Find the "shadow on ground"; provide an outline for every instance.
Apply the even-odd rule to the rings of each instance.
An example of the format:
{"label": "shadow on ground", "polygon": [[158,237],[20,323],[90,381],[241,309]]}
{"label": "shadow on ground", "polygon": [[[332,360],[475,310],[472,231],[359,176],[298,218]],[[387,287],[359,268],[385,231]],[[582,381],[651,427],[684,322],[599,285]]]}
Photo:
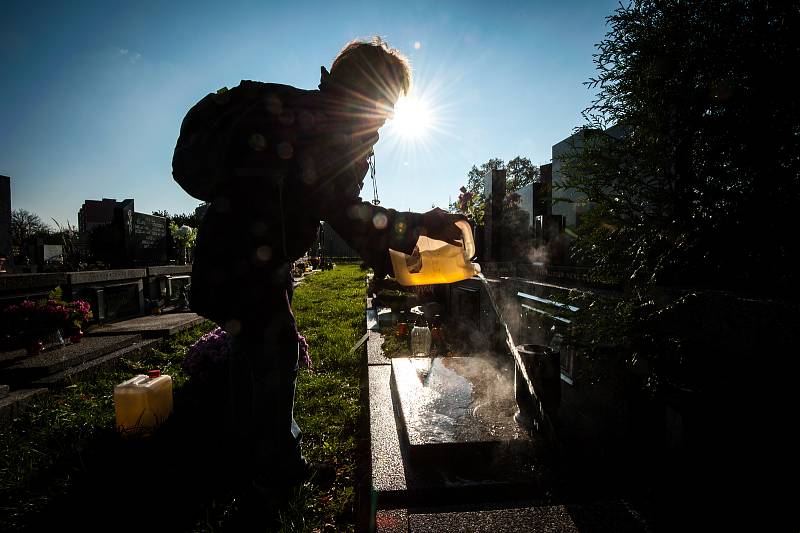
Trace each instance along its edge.
{"label": "shadow on ground", "polygon": [[223,531],[260,530],[255,524],[261,524],[263,531],[277,528],[278,513],[261,505],[247,505],[251,500],[244,489],[248,485],[234,475],[242,465],[237,463],[242,454],[225,435],[217,420],[223,420],[222,414],[198,402],[197,395],[189,386],[175,393],[175,414],[148,440],[123,440],[113,431],[104,432],[91,442],[84,443],[77,466],[68,471],[62,466],[43,472],[30,488],[51,496],[41,498],[34,509],[18,509],[13,529],[20,531],[74,530],[81,531]]}

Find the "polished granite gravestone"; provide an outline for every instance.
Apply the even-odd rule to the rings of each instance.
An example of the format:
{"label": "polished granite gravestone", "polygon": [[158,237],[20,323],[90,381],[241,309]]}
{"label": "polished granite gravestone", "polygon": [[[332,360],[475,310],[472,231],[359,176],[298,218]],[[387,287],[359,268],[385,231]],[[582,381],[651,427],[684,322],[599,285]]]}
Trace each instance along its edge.
{"label": "polished granite gravestone", "polygon": [[405,445],[410,463],[418,466],[433,465],[436,471],[445,472],[466,479],[511,482],[525,482],[533,479],[540,447],[536,441],[518,426],[513,417],[517,409],[514,395],[513,367],[500,364],[496,358],[476,357],[392,358],[392,387],[401,441]]}

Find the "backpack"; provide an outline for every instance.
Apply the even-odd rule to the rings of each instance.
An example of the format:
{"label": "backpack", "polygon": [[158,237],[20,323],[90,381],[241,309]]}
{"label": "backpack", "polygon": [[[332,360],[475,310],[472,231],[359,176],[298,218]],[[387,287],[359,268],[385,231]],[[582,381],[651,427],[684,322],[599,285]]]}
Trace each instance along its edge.
{"label": "backpack", "polygon": [[251,107],[253,101],[243,97],[239,87],[229,90],[224,87],[215,93],[210,93],[190,109],[182,123],[172,162],[172,174],[174,179],[188,194],[200,200],[209,202],[223,193],[229,177],[227,155],[237,120]]}

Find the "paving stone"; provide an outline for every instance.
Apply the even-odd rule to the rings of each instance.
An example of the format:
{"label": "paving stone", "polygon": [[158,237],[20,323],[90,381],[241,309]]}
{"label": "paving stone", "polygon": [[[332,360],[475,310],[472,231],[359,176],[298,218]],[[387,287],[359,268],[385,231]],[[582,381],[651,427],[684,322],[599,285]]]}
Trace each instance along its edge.
{"label": "paving stone", "polygon": [[117,335],[140,334],[145,337],[163,337],[170,336],[204,322],[205,318],[195,313],[187,312],[145,316],[99,326],[91,330],[87,335],[92,337]]}

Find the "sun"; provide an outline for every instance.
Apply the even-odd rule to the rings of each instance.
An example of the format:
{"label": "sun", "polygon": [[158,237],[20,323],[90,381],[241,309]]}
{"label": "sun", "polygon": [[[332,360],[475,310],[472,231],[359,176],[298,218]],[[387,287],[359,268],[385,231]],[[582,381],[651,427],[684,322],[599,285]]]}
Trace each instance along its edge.
{"label": "sun", "polygon": [[401,137],[408,139],[419,139],[425,136],[429,131],[433,123],[433,118],[431,108],[424,98],[414,94],[410,94],[400,98],[395,105],[393,118],[386,124],[391,128],[397,132]]}

